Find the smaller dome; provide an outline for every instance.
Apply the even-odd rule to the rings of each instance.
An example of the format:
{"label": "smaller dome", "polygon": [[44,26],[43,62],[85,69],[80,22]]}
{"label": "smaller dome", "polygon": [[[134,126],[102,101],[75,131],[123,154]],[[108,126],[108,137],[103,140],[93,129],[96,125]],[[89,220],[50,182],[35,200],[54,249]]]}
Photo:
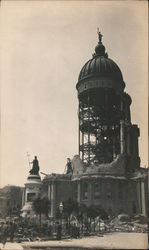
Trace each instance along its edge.
{"label": "smaller dome", "polygon": [[96,54],[101,55],[105,55],[105,46],[101,43],[99,43],[95,48],[95,50]]}

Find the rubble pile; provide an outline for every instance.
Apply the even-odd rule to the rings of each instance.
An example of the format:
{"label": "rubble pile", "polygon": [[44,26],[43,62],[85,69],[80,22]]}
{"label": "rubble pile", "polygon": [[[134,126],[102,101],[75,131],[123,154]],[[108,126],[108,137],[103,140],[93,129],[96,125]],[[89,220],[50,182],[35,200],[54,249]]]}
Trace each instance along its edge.
{"label": "rubble pile", "polygon": [[146,233],[148,230],[148,218],[147,218],[142,215],[138,215],[132,218],[131,218],[127,215],[122,214],[124,215],[119,215],[110,221],[109,225],[110,231],[127,232],[131,232]]}

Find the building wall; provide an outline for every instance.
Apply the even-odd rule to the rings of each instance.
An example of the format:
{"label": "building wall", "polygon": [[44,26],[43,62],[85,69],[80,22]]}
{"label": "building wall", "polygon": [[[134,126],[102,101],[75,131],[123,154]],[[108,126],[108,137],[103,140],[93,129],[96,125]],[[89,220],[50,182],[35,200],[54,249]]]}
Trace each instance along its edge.
{"label": "building wall", "polygon": [[141,214],[146,215],[146,210],[147,212],[145,200],[146,195],[147,197],[146,186],[147,179],[141,178],[134,178],[134,179],[122,177],[123,178],[113,177],[108,177],[100,176],[96,178],[93,178],[89,175],[88,177],[74,180],[62,178],[53,179],[49,179],[46,183],[48,187],[48,198],[51,204],[51,210],[49,215],[52,217],[56,217],[56,211],[59,206],[60,202],[66,201],[70,198],[77,201],[78,203],[82,203],[88,206],[93,205],[98,206],[108,213],[110,215],[117,215],[121,213],[125,213],[130,215]]}
{"label": "building wall", "polygon": [[108,214],[115,215],[122,213],[126,213],[131,215],[134,214],[141,213],[141,208],[138,191],[137,192],[137,187],[138,183],[136,181],[132,180],[126,180],[128,179],[123,180],[117,179],[104,178],[100,178],[95,180],[92,179],[82,180],[77,184],[78,188],[78,196],[77,198],[78,202],[84,203],[84,204],[88,206],[93,204],[98,206],[105,210]]}
{"label": "building wall", "polygon": [[56,215],[56,211],[59,206],[60,202],[62,202],[68,200],[70,198],[72,198],[73,190],[73,186],[71,181],[69,180],[64,180],[61,179],[57,180],[49,180],[48,183],[48,198],[51,204],[51,208],[49,214],[51,217],[55,217]]}

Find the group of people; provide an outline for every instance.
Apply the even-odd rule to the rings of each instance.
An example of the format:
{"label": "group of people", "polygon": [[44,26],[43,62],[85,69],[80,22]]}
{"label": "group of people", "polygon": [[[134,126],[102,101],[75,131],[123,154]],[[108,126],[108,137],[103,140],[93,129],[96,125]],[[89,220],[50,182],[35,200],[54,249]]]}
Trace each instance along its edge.
{"label": "group of people", "polygon": [[72,225],[71,223],[70,230],[70,234],[71,238],[80,238],[80,228],[77,224],[73,223]]}
{"label": "group of people", "polygon": [[0,241],[4,246],[5,244],[6,243],[8,238],[9,238],[11,242],[13,242],[15,230],[15,224],[12,222],[1,222],[0,227]]}
{"label": "group of people", "polygon": [[58,221],[51,221],[48,225],[48,222],[44,224],[41,225],[29,222],[29,221],[21,219],[18,220],[13,222],[11,221],[1,222],[0,225],[0,241],[3,245],[4,244],[8,241],[12,242],[15,241],[19,242],[24,241],[30,241],[46,239],[51,239],[61,240],[63,235],[63,237],[77,238],[80,238],[80,234],[81,228],[78,224],[72,222],[69,226],[68,223],[61,223]]}
{"label": "group of people", "polygon": [[78,226],[74,223],[68,227],[68,225],[62,225],[61,223],[57,222],[51,225],[43,224],[41,227],[36,225],[30,225],[24,222],[13,222],[9,221],[11,222],[1,222],[0,227],[0,241],[4,246],[7,241],[13,242],[14,241],[28,240],[31,241],[44,238],[45,237],[53,239],[56,237],[57,241],[62,239],[62,235],[67,236],[69,235],[72,238],[79,238],[80,236],[80,230]]}
{"label": "group of people", "polygon": [[1,222],[0,225],[0,244],[1,242],[4,246],[7,241],[13,242],[14,241],[20,242],[22,240],[32,241],[37,239],[38,238],[46,237],[46,236],[48,237],[52,235],[52,230],[51,226],[43,225],[41,227],[27,222],[28,221],[19,220],[21,221],[17,221],[13,222],[11,221]]}

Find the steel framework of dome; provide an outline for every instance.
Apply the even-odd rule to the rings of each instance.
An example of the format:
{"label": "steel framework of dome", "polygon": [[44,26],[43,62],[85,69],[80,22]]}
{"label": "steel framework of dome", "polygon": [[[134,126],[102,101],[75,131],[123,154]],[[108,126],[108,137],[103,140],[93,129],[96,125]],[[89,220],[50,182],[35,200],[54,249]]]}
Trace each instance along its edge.
{"label": "steel framework of dome", "polygon": [[128,128],[131,123],[130,110],[131,99],[129,95],[124,92],[125,85],[121,71],[117,65],[113,60],[109,59],[104,46],[102,43],[102,36],[100,32],[98,32],[99,41],[92,59],[85,64],[80,72],[77,85],[76,86],[78,92],[79,106],[79,154],[84,163],[89,163],[93,162],[106,163],[113,161],[119,153],[123,153],[129,150],[126,146],[125,140],[127,131],[123,131],[126,123]]}

